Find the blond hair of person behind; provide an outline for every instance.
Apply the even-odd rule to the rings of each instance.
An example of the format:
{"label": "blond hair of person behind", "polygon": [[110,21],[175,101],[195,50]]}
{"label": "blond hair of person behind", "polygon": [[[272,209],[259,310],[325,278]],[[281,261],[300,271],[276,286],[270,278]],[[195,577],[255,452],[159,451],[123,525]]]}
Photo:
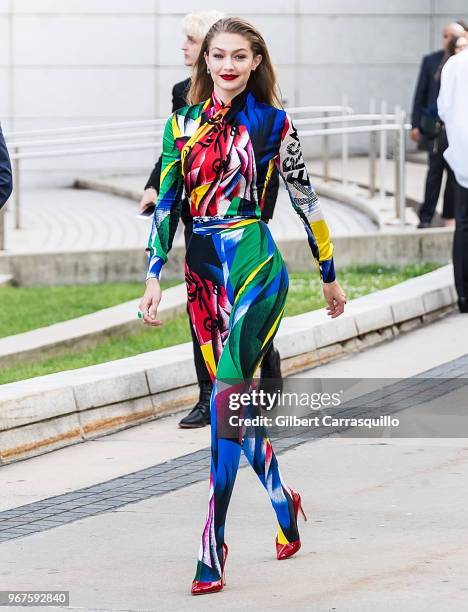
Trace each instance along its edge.
{"label": "blond hair of person behind", "polygon": [[198,41],[202,41],[213,24],[224,17],[224,14],[215,10],[210,11],[191,13],[185,15],[182,21],[182,30],[186,36],[191,36]]}

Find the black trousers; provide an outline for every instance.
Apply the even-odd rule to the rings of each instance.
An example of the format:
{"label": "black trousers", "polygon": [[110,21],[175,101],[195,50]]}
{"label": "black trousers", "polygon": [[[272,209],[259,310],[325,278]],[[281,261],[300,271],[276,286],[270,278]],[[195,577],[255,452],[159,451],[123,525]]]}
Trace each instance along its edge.
{"label": "black trousers", "polygon": [[467,307],[468,293],[468,188],[461,187],[457,182],[456,187],[455,218],[456,222],[453,245],[453,260],[455,284],[460,306]]}
{"label": "black trousers", "polygon": [[[199,343],[189,317],[189,322],[192,339],[195,366],[198,384],[207,383],[211,384],[211,380],[200,347]],[[183,218],[184,226],[184,235],[186,250],[193,234],[193,222],[191,218]],[[264,357],[264,362],[266,362],[273,357],[275,350],[272,342]],[[267,219],[263,220],[268,223]],[[188,304],[187,306],[187,314],[188,312]]]}
{"label": "black trousers", "polygon": [[421,222],[431,223],[436,207],[440,192],[444,170],[447,172],[447,179],[444,194],[442,218],[451,219],[455,217],[455,203],[457,187],[456,179],[451,169],[445,159],[442,152],[429,153],[428,164],[428,170],[426,180],[424,201],[419,210],[419,218]]}
{"label": "black trousers", "polygon": [[[196,336],[195,331],[190,321],[190,315],[189,318],[189,325],[192,337],[193,350],[194,354],[194,360],[198,384],[207,383],[212,383],[204,360],[202,354],[198,340]],[[186,250],[188,249],[188,246],[193,234],[193,223],[191,218],[187,219],[183,219],[184,225],[184,235]],[[188,305],[187,305],[187,313],[189,316]]]}

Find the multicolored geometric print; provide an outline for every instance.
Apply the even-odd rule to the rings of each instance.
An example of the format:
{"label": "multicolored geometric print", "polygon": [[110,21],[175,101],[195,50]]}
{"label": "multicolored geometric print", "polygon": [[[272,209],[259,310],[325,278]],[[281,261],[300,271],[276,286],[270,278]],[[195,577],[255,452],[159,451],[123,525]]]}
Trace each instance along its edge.
{"label": "multicolored geometric print", "polygon": [[164,134],[160,191],[147,248],[149,255],[148,277],[159,277],[171,246],[180,215],[183,190],[190,199],[190,209],[193,217],[226,217],[236,216],[260,218],[265,200],[266,189],[275,164],[284,180],[293,206],[304,224],[310,247],[324,282],[334,281],[333,248],[328,229],[304,162],[297,133],[290,118],[284,111],[257,101],[250,91],[245,90],[226,105],[214,94],[204,103],[184,107],[173,113],[166,123]]}
{"label": "multicolored geometric print", "polygon": [[[231,394],[250,391],[255,370],[272,342],[282,317],[288,288],[288,278],[286,268],[267,226],[261,219],[267,185],[276,164],[285,182],[293,206],[304,224],[310,247],[324,283],[334,281],[333,250],[328,229],[306,170],[296,130],[286,112],[257,101],[250,91],[246,90],[225,105],[214,93],[205,103],[181,108],[168,119],[164,133],[160,191],[148,244],[149,258],[148,278],[159,277],[171,246],[180,215],[183,190],[189,196],[194,231],[186,255],[186,278],[190,317],[214,386],[211,398],[212,447],[209,502],[195,579],[204,582],[217,581],[221,576],[226,515],[235,480],[242,449],[269,495],[278,523],[278,543],[285,544],[299,539],[291,493],[282,480],[269,437],[263,427],[244,428],[229,424]],[[247,406],[244,416],[256,416],[254,406]]]}
{"label": "multicolored geometric print", "polygon": [[[252,379],[257,366],[270,345],[277,330],[283,313],[288,287],[288,277],[285,265],[266,224],[255,218],[234,217],[230,219],[194,220],[194,232],[188,247],[186,258],[186,278],[190,316],[214,385],[211,401],[211,466],[208,511],[202,536],[195,580],[208,581],[218,580],[222,572],[222,556],[226,515],[236,476],[242,447],[248,460],[268,493],[278,521],[278,543],[286,543],[299,539],[291,494],[282,480],[269,437],[264,427],[240,427],[236,424],[230,425],[229,420],[235,414],[229,402],[233,393],[246,393],[251,389]],[[238,416],[247,417],[257,416],[256,407],[250,406]]]}

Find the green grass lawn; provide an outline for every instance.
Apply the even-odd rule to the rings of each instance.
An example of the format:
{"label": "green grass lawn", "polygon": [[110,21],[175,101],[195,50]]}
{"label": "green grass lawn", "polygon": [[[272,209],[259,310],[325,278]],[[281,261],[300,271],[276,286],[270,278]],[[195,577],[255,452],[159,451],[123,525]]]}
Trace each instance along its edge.
{"label": "green grass lawn", "polygon": [[[191,337],[187,317],[185,313],[165,322],[159,328],[143,328],[140,332],[100,341],[92,349],[75,351],[68,349],[64,354],[2,369],[0,373],[0,384],[6,383],[60,371],[78,368],[134,355],[189,341]],[[142,283],[125,283],[116,285],[101,285],[60,288],[63,293],[53,291],[49,288],[45,290],[49,295],[37,289],[24,289],[4,288],[0,289],[0,302],[3,308],[4,292],[22,292],[22,299],[14,298],[17,310],[14,317],[19,320],[27,315],[31,323],[36,321],[32,313],[39,312],[39,323],[28,328],[44,325],[40,306],[46,301],[50,310],[49,323],[58,320],[50,315],[62,311],[62,303],[65,303],[67,312],[79,312],[71,316],[79,316],[100,308],[104,308],[141,295]],[[339,276],[340,282],[349,300],[393,285],[415,276],[434,270],[438,265],[428,263],[403,267],[355,266],[340,271]],[[285,313],[286,317],[325,307],[317,275],[309,273],[291,273],[289,293]],[[86,303],[87,309],[82,305],[76,311],[71,296]],[[117,287],[118,299],[113,300],[112,287]],[[92,303],[98,305],[91,308]]]}
{"label": "green grass lawn", "polygon": [[[435,270],[440,265],[429,263],[422,263],[403,267],[374,265],[360,266],[352,266],[339,270],[337,275],[341,286],[344,290],[348,300],[368,294],[402,282],[410,278]],[[304,273],[291,273],[285,316],[293,316],[305,312],[325,307],[323,295],[320,288],[321,283],[316,274]]]}
{"label": "green grass lawn", "polygon": [[[142,296],[144,289],[144,282],[132,282],[128,283],[116,283],[77,285],[50,287],[6,287],[0,288],[0,338],[20,333],[59,322],[71,319],[128,301]],[[176,284],[181,281],[166,281],[161,283],[163,289]]]}

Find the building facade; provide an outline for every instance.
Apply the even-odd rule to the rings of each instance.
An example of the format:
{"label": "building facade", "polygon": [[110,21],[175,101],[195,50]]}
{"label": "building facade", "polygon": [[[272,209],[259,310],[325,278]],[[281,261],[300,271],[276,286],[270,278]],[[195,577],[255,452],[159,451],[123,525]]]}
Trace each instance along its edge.
{"label": "building facade", "polygon": [[[188,73],[182,62],[180,21],[188,11],[217,9],[232,15],[233,2],[205,0],[92,0],[0,0],[0,116],[5,132],[44,128],[144,119],[165,116],[170,112],[170,94],[173,83],[186,77]],[[288,105],[340,104],[344,94],[357,111],[367,112],[370,98],[385,99],[391,109],[397,103],[409,111],[421,56],[440,47],[442,25],[455,19],[468,19],[468,6],[465,0],[236,0],[236,14],[252,21],[266,37],[277,69],[283,97]],[[47,167],[67,181],[71,170],[135,171],[152,163],[154,155],[151,151],[25,162],[31,176]],[[310,152],[315,148],[307,142]]]}

